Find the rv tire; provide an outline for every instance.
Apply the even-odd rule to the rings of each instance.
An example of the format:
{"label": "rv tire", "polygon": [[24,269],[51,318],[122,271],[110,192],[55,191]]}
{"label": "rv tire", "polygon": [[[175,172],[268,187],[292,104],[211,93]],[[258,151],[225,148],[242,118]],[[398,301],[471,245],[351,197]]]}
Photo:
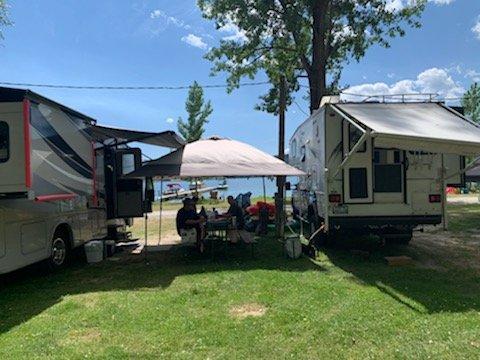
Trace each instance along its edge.
{"label": "rv tire", "polygon": [[51,244],[51,254],[48,260],[48,264],[50,269],[54,271],[59,270],[65,267],[68,262],[70,254],[70,246],[68,236],[62,231],[57,230],[54,235]]}

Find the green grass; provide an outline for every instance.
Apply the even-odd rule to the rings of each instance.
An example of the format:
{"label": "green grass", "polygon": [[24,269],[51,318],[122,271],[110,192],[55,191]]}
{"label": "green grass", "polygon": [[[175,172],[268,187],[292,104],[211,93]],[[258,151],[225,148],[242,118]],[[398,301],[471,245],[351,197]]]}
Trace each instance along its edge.
{"label": "green grass", "polygon": [[[90,266],[78,263],[61,273],[50,275],[30,270],[9,277],[7,283],[0,290],[0,359],[47,358],[171,358],[178,359],[269,358],[331,358],[344,359],[367,358],[387,359],[392,358],[478,358],[480,354],[480,272],[448,262],[442,264],[447,269],[423,266],[423,260],[432,258],[436,253],[413,243],[411,247],[388,247],[379,249],[366,260],[345,250],[328,249],[314,262],[306,258],[285,260],[280,243],[269,237],[258,244],[255,258],[251,258],[248,250],[240,246],[229,249],[226,257],[220,254],[215,262],[185,248],[166,253],[150,254],[148,265],[142,257],[131,256]],[[451,228],[460,229],[466,224],[475,225],[480,216],[476,208],[468,206],[450,206],[451,213],[466,214],[471,218],[451,216]],[[415,265],[395,268],[386,266],[382,256],[408,254],[418,261]],[[232,315],[231,310],[243,305],[262,307],[266,310],[264,316],[239,318]],[[466,260],[477,260],[474,253],[465,253]],[[462,236],[456,229],[452,236]]]}

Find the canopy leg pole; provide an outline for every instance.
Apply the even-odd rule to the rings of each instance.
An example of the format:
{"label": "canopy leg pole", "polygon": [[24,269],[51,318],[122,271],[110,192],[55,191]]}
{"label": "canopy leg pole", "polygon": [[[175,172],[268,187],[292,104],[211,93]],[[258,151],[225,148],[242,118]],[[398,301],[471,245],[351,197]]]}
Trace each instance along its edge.
{"label": "canopy leg pole", "polygon": [[442,220],[443,230],[446,231],[448,230],[448,223],[447,204],[446,187],[445,174],[445,170],[444,155],[442,152],[441,157],[441,189],[442,211]]}
{"label": "canopy leg pole", "polygon": [[[163,200],[162,195],[159,200],[159,218],[158,237],[158,241],[157,245],[160,246],[161,242],[161,236],[162,220],[163,204]],[[160,193],[163,194],[163,176],[160,180]]]}
{"label": "canopy leg pole", "polygon": [[263,175],[262,179],[263,185],[263,198],[265,204],[266,202],[266,191],[265,178]]}
{"label": "canopy leg pole", "polygon": [[148,265],[148,259],[147,255],[148,251],[148,214],[149,213],[145,212],[144,223],[144,259],[147,265]]}

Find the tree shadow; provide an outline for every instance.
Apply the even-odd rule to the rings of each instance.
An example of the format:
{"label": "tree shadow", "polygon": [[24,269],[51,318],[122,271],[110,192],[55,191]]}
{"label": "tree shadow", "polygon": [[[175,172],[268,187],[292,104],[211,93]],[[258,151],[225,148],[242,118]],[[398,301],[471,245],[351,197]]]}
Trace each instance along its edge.
{"label": "tree shadow", "polygon": [[[477,273],[462,269],[438,269],[425,267],[415,261],[420,255],[413,252],[404,246],[388,245],[375,251],[367,258],[362,258],[345,249],[333,248],[325,249],[325,254],[333,264],[354,276],[357,283],[375,287],[380,291],[405,306],[420,313],[463,312],[473,310],[480,311],[480,279]],[[384,257],[394,255],[410,255],[415,262],[411,265],[396,267],[388,266]]]}
{"label": "tree shadow", "polygon": [[136,255],[125,253],[110,258],[99,264],[89,265],[79,259],[66,269],[58,273],[51,274],[38,264],[7,275],[0,277],[0,335],[36,316],[49,308],[62,301],[63,296],[99,292],[128,290],[167,289],[177,277],[196,274],[229,271],[272,270],[290,272],[323,271],[325,270],[306,258],[295,260],[286,259],[281,244],[270,237],[259,243],[255,251],[255,257],[251,256],[250,249],[242,244],[230,246],[225,254],[218,254],[213,261],[209,254],[200,255],[194,249],[182,247],[165,252],[148,253],[146,257],[143,253]]}

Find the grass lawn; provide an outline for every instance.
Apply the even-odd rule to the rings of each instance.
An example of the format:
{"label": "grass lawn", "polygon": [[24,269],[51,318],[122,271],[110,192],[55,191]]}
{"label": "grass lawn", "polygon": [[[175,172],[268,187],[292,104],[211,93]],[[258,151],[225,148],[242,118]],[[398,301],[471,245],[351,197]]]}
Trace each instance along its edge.
{"label": "grass lawn", "polygon": [[[229,249],[227,257],[212,261],[184,248],[172,252],[151,254],[147,265],[141,256],[125,256],[96,265],[88,266],[78,262],[64,272],[52,275],[29,270],[8,277],[0,292],[0,359],[21,358],[172,358],[176,359],[207,358],[303,358],[307,359],[328,358],[342,359],[347,358],[480,358],[480,238],[473,229],[479,228],[480,205],[449,205],[452,232],[431,231],[417,234],[409,247],[384,247],[365,259],[346,250],[328,249],[314,262],[306,258],[285,260],[280,244],[272,238],[262,240],[257,249],[255,258],[251,258],[248,250],[241,247]],[[386,265],[382,256],[408,254],[415,260],[414,265],[394,268]]]}

